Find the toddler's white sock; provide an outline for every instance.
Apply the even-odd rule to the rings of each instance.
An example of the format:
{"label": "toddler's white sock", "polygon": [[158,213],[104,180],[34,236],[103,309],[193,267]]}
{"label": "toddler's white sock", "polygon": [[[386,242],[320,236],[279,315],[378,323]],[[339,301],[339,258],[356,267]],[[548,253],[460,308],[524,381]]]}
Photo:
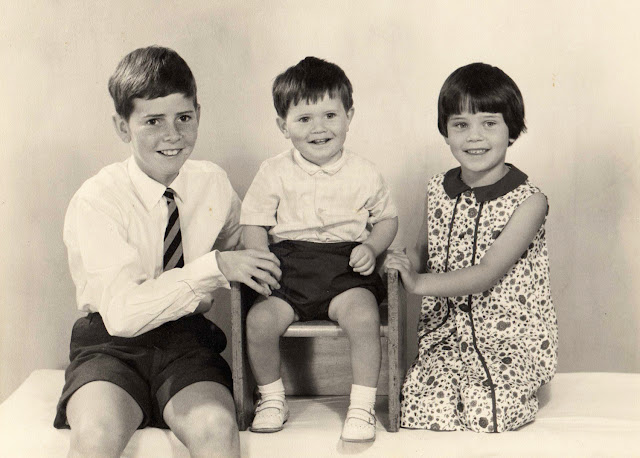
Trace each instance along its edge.
{"label": "toddler's white sock", "polygon": [[258,389],[261,396],[261,400],[265,401],[271,399],[285,401],[285,391],[283,383],[281,378],[273,382],[265,385],[258,385]]}
{"label": "toddler's white sock", "polygon": [[375,406],[377,388],[358,385],[353,384],[351,388],[350,401],[350,407],[359,408],[370,411],[373,411]]}

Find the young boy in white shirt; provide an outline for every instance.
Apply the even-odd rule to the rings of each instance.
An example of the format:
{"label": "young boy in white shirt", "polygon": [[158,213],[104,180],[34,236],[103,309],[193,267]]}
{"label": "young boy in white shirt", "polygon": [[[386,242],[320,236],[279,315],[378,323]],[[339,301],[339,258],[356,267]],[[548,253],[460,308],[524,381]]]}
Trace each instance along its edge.
{"label": "young boy in white shirt", "polygon": [[239,216],[241,204],[224,171],[211,162],[188,160],[196,141],[200,113],[194,77],[185,61],[173,50],[154,46],[135,50],[122,59],[108,83],[116,110],[113,119],[118,136],[132,147],[132,156],[123,162],[111,164],[85,182],[72,199],[66,215],[64,233],[72,278],[76,284],[78,309],[88,313],[73,326],[70,349],[70,360],[54,426],[71,429],[70,456],[120,456],[136,429],[151,426],[170,428],[194,456],[239,456],[239,444],[229,367],[219,353],[226,347],[225,333],[202,315],[212,307],[212,291],[229,287],[229,281],[240,281],[264,294],[278,287],[279,262],[272,254],[253,250],[233,251],[240,239]]}
{"label": "young boy in white shirt", "polygon": [[291,322],[324,319],[337,321],[345,331],[350,341],[353,381],[350,405],[341,436],[343,441],[362,442],[375,440],[375,396],[380,367],[379,306],[385,295],[385,286],[375,269],[376,258],[388,248],[397,233],[397,212],[387,187],[372,163],[344,149],[343,145],[354,113],[351,84],[343,71],[336,65],[314,57],[307,57],[277,77],[273,86],[274,103],[278,115],[277,123],[284,136],[292,141],[293,148],[266,161],[262,164],[242,204],[243,242],[247,248],[272,252],[279,258],[283,275],[280,280],[281,288],[256,300],[247,317],[248,356],[261,396],[251,428],[255,433],[280,431],[289,415],[280,373],[279,339]]}

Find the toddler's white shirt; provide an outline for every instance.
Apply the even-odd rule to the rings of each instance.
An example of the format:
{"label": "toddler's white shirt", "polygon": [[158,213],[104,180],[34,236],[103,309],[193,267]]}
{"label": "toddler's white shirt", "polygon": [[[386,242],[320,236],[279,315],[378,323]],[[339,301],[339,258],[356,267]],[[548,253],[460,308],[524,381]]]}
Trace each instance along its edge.
{"label": "toddler's white shirt", "polygon": [[268,227],[271,244],[283,240],[294,240],[327,243],[350,241],[361,242],[367,239],[372,225],[397,216],[397,211],[383,178],[371,162],[345,150],[337,162],[321,167],[308,161],[294,148],[293,148],[263,162],[246,195],[242,205],[240,224]]}

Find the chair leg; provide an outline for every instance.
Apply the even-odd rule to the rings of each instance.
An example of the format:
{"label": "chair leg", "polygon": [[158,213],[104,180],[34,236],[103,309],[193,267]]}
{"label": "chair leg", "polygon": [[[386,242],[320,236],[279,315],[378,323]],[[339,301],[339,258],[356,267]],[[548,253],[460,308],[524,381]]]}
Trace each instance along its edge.
{"label": "chair leg", "polygon": [[400,416],[400,394],[404,376],[404,312],[405,306],[400,285],[397,271],[392,269],[387,272],[388,306],[388,342],[387,346],[389,370],[388,393],[389,432],[397,432],[399,428]]}
{"label": "chair leg", "polygon": [[247,305],[242,302],[241,288],[238,283],[232,283],[231,294],[231,316],[232,338],[232,371],[234,398],[236,409],[237,421],[239,430],[243,431],[248,428],[252,419],[253,409],[253,387],[254,383],[248,368],[248,360],[246,354],[246,339],[245,326],[247,309]]}

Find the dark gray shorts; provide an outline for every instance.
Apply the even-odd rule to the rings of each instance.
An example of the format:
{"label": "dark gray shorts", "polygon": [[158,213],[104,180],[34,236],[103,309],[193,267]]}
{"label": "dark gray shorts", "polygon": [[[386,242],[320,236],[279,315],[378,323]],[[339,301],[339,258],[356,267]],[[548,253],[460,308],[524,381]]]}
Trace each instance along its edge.
{"label": "dark gray shorts", "polygon": [[144,417],[139,428],[150,426],[168,428],[161,414],[168,401],[183,388],[200,381],[213,381],[221,384],[232,390],[231,369],[219,353],[226,347],[226,338],[223,332],[213,323],[200,314],[188,316],[165,324],[144,334],[133,338],[113,337],[107,331],[99,313],[91,313],[85,317],[78,319],[73,327],[70,348],[70,364],[65,373],[65,384],[58,404],[54,427],[59,428],[69,428],[66,416],[66,405],[73,393],[85,384],[94,381],[108,381],[124,389],[141,407]]}
{"label": "dark gray shorts", "polygon": [[286,301],[298,315],[300,321],[327,320],[329,304],[334,297],[345,291],[355,288],[363,288],[372,292],[379,304],[386,298],[386,288],[377,271],[367,277],[353,271],[349,263],[351,251],[360,244],[356,242],[319,243],[287,240],[269,246],[271,250],[281,262],[282,277],[279,282],[281,286],[279,290],[273,290],[272,295]]}

